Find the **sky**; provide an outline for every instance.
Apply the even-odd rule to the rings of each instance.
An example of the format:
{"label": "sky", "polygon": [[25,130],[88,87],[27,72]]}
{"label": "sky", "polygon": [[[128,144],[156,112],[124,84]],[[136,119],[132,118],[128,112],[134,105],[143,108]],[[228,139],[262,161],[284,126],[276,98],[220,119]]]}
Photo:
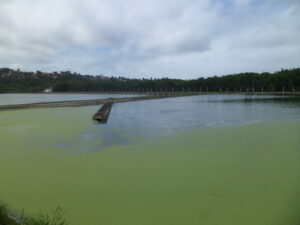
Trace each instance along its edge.
{"label": "sky", "polygon": [[83,74],[115,76],[123,76],[131,78],[154,78],[165,77],[187,79],[244,72],[271,72],[282,69],[300,67],[300,0],[83,0],[0,0],[0,67],[20,68],[25,71],[34,71],[39,70],[47,72],[68,70]]}

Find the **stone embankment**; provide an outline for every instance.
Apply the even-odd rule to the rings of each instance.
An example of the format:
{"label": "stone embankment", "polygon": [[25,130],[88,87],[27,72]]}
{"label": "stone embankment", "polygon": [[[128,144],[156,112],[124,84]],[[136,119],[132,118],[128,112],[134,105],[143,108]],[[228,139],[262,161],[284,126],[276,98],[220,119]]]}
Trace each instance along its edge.
{"label": "stone embankment", "polygon": [[23,109],[42,108],[63,107],[84,106],[95,105],[99,105],[104,104],[108,102],[118,103],[122,102],[139,101],[144,100],[148,100],[162,98],[170,97],[172,96],[164,95],[160,95],[158,96],[142,96],[138,97],[120,98],[97,99],[89,100],[77,100],[71,101],[51,102],[46,102],[36,103],[24,104],[6,105],[0,106],[0,110],[14,110]]}

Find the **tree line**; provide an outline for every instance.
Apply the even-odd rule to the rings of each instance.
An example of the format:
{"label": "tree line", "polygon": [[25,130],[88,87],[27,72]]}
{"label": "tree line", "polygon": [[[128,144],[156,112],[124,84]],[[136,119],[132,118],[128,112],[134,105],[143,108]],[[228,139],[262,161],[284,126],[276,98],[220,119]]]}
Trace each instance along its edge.
{"label": "tree line", "polygon": [[265,72],[261,73],[242,73],[211,77],[186,80],[166,78],[154,79],[133,79],[117,76],[108,77],[102,76],[97,76],[83,75],[68,71],[48,73],[44,73],[40,71],[32,72],[25,72],[18,70],[14,70],[7,68],[0,68],[0,93],[28,93],[41,92],[50,87],[56,92],[81,92],[114,91],[173,91],[227,91],[231,92],[246,91],[271,91],[275,92],[284,91],[300,91],[300,68],[289,69],[285,69],[272,73]]}

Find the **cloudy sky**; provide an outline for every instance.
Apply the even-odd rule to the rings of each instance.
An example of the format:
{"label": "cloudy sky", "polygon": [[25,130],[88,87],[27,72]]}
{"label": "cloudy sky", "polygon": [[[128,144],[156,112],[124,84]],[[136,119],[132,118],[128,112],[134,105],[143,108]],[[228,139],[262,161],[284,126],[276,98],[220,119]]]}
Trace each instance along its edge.
{"label": "cloudy sky", "polygon": [[284,68],[300,67],[300,0],[121,0],[0,0],[0,67],[18,68],[28,71],[40,70],[45,71],[54,71],[69,70],[86,74],[122,75],[133,78],[150,77],[195,78],[201,76],[208,76],[249,71],[257,72],[266,71],[270,72]]}

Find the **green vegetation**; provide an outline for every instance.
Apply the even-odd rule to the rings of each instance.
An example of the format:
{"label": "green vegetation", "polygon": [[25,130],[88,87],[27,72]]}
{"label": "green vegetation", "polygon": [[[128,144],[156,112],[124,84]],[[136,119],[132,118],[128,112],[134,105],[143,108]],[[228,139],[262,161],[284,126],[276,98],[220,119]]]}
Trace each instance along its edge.
{"label": "green vegetation", "polygon": [[188,80],[172,79],[168,78],[154,79],[130,79],[123,77],[106,77],[101,75],[97,76],[82,75],[68,71],[62,72],[44,73],[40,71],[32,72],[24,72],[7,68],[0,68],[0,93],[25,92],[40,92],[47,88],[52,87],[54,92],[73,92],[120,91],[170,91],[229,91],[233,92],[244,91],[284,91],[300,91],[300,68],[291,69],[278,71],[273,73],[263,72],[265,73],[242,73],[218,77],[218,76]]}
{"label": "green vegetation", "polygon": [[18,225],[18,224],[15,220],[11,219],[8,215],[8,211],[6,206],[2,204],[0,204],[0,224],[3,225]]}
{"label": "green vegetation", "polygon": [[67,224],[63,216],[63,212],[61,208],[59,207],[55,210],[52,213],[52,217],[48,215],[44,214],[41,213],[36,216],[25,216],[24,213],[18,216],[12,214],[5,204],[0,204],[0,224],[3,225],[65,225]]}

